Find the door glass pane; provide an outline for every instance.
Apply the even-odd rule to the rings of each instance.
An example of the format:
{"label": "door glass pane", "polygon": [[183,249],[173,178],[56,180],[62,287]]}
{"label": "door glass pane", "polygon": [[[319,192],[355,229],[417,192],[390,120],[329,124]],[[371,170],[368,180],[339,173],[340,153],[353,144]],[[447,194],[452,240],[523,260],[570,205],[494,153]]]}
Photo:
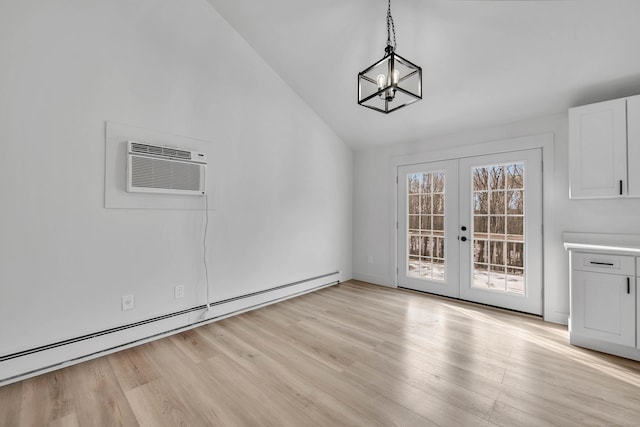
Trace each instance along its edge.
{"label": "door glass pane", "polygon": [[407,264],[406,269],[408,277],[426,280],[444,281],[445,275],[445,238],[444,234],[445,226],[445,176],[444,171],[434,171],[430,172],[411,173],[407,175],[408,226],[406,231],[408,244],[407,251]]}
{"label": "door glass pane", "polygon": [[473,287],[506,293],[524,295],[525,291],[524,270],[524,252],[525,248],[524,221],[525,186],[524,163],[509,163],[472,168],[473,238]]}

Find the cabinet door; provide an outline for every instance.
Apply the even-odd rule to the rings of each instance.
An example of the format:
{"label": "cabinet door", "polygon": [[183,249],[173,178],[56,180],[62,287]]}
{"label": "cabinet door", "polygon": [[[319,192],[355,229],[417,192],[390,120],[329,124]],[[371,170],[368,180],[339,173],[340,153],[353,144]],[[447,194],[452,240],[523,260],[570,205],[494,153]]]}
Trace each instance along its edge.
{"label": "cabinet door", "polygon": [[628,192],[629,196],[640,197],[640,94],[632,97],[627,98],[627,120],[628,168],[628,181],[629,179]]}
{"label": "cabinet door", "polygon": [[571,333],[586,337],[627,346],[635,347],[636,343],[635,294],[635,278],[627,276],[580,271],[573,270],[572,274],[571,303]]}
{"label": "cabinet door", "polygon": [[570,198],[595,198],[618,197],[627,193],[626,113],[626,98],[609,101],[569,109],[569,156],[570,178]]}

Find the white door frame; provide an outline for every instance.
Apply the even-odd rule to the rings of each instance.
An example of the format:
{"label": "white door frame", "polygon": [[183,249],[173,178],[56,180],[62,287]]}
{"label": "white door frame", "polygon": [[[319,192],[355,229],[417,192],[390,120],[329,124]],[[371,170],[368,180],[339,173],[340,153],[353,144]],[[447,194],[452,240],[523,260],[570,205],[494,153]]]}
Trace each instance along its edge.
{"label": "white door frame", "polygon": [[[397,226],[398,220],[398,200],[397,169],[401,166],[473,156],[478,156],[538,148],[542,149],[542,160],[545,169],[554,171],[554,133],[549,133],[527,136],[430,151],[423,151],[412,154],[394,157],[390,159],[389,179],[390,193],[395,196],[389,205],[391,222],[389,226],[390,246],[389,257],[389,265],[394,267],[392,274],[394,287],[398,287],[398,234]],[[554,213],[549,194],[544,189],[553,188],[553,173],[543,173],[543,219],[543,224],[550,224]],[[549,302],[547,298],[548,293],[544,293],[544,287],[549,283],[550,273],[545,270],[543,261],[543,315],[546,320],[548,315],[556,315],[548,312]],[[545,253],[553,253],[552,249],[546,246],[554,240],[550,237],[551,227],[544,227],[543,232],[543,258]]]}

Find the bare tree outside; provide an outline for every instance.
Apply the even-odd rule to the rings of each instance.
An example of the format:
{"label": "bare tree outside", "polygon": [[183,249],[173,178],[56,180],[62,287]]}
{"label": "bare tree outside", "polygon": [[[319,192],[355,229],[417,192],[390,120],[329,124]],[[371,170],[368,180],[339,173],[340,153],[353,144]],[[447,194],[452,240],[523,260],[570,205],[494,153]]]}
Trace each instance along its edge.
{"label": "bare tree outside", "polygon": [[445,205],[444,201],[445,183],[445,175],[443,171],[435,171],[427,173],[416,173],[408,175],[408,238],[408,269],[407,274],[414,277],[431,280],[444,281],[445,271]]}
{"label": "bare tree outside", "polygon": [[[524,163],[510,163],[472,168],[473,244],[473,287],[524,295],[524,198]],[[426,280],[445,281],[445,226],[447,215],[445,204],[445,171],[434,171],[426,173],[412,173],[407,175],[408,203],[408,241],[408,256],[407,275]]]}
{"label": "bare tree outside", "polygon": [[517,163],[474,168],[472,172],[473,196],[473,237],[474,281],[473,286],[518,294],[524,294],[524,163]]}

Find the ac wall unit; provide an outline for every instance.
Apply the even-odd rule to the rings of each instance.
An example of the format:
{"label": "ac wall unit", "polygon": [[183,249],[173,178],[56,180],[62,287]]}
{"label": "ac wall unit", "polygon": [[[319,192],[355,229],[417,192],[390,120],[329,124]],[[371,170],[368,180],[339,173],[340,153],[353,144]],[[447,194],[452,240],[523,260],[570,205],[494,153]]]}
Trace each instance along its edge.
{"label": "ac wall unit", "polygon": [[206,176],[207,162],[206,155],[203,153],[173,148],[146,144],[134,141],[127,141],[128,152],[127,157],[127,183],[126,188],[127,192],[166,194],[195,195],[206,195]]}

